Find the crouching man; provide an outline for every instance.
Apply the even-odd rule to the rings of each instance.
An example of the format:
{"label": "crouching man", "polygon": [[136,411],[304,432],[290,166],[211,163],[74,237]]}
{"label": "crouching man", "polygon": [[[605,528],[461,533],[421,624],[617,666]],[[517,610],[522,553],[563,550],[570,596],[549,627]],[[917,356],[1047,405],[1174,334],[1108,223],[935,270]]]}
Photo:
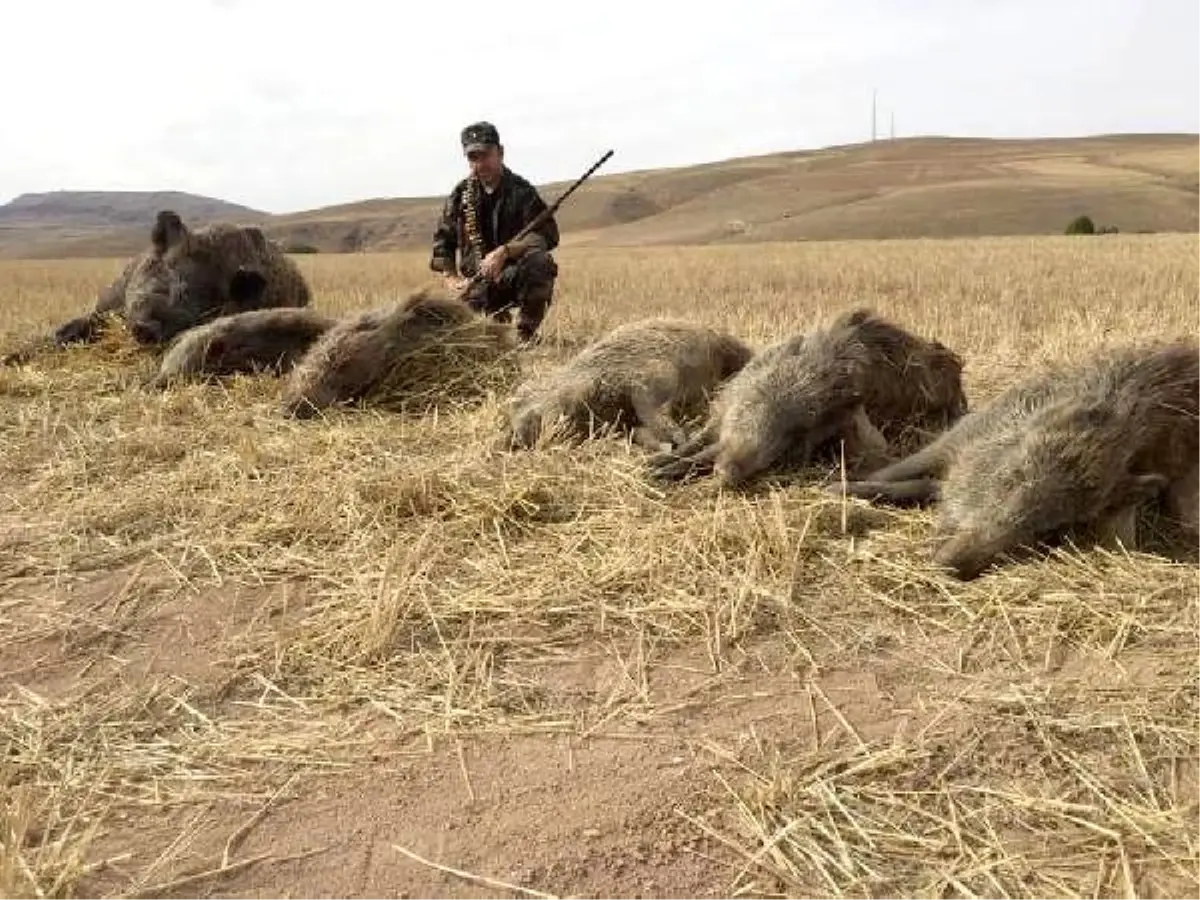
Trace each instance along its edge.
{"label": "crouching man", "polygon": [[[511,321],[511,309],[517,309],[517,335],[523,346],[534,343],[553,296],[558,267],[551,253],[559,243],[559,226],[552,215],[518,241],[516,235],[547,207],[533,185],[504,165],[504,150],[494,124],[479,121],[462,129],[461,144],[469,166],[469,175],[457,184],[445,202],[434,236],[430,269],[443,275],[449,290],[478,311],[503,322]],[[482,275],[481,280],[472,285],[471,276]]]}

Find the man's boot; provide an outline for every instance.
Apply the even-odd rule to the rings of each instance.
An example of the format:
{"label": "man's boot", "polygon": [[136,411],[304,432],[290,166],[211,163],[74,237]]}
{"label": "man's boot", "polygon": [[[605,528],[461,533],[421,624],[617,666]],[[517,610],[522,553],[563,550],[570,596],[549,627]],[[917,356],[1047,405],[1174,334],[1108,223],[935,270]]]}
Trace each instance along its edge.
{"label": "man's boot", "polygon": [[517,333],[520,346],[531,347],[540,343],[540,337],[537,333],[552,301],[554,286],[553,282],[530,285],[522,296],[517,318]]}

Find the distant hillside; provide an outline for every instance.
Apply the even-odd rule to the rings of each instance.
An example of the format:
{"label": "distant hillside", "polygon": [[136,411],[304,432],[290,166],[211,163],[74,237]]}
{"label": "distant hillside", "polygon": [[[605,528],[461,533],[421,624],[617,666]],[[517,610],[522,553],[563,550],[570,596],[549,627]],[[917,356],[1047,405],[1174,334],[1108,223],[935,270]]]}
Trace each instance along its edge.
{"label": "distant hillside", "polygon": [[157,210],[173,209],[190,222],[203,223],[223,220],[262,221],[271,219],[267,213],[217,199],[176,191],[54,191],[22,194],[0,208],[0,256],[22,255],[22,248],[35,251],[31,255],[55,254],[56,248],[68,249],[75,244],[95,249],[87,255],[130,252],[130,248],[143,243]]}
{"label": "distant hillside", "polygon": [[[687,167],[598,175],[572,196],[559,215],[566,246],[740,243],[763,241],[1060,233],[1071,219],[1082,214],[1125,231],[1196,231],[1200,226],[1200,135],[1112,135],[1065,139],[998,140],[936,137],[904,139],[728,160]],[[324,252],[375,251],[427,248],[442,196],[422,198],[375,199],[276,217],[230,205],[219,217],[260,223],[278,240],[312,245]],[[92,225],[72,233],[11,225],[0,207],[0,256],[121,255],[141,247],[154,209],[167,206],[196,221],[209,216],[188,212],[171,194],[158,194],[137,220],[113,220],[107,229]],[[559,194],[567,183],[539,185],[548,201]],[[522,169],[514,151],[514,168],[532,179],[536,174]]]}
{"label": "distant hillside", "polygon": [[214,220],[227,217],[244,218],[268,218],[267,213],[221,200],[180,192],[55,191],[44,193],[32,193],[20,195],[9,203],[0,206],[0,224],[13,225],[102,226],[141,225],[159,209],[171,208],[184,216],[200,220]]}

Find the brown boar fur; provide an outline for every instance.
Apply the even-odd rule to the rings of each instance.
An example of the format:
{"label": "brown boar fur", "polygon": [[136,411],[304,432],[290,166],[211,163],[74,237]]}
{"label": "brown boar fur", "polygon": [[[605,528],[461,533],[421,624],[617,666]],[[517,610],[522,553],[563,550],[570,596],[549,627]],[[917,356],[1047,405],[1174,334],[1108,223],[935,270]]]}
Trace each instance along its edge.
{"label": "brown boar fur", "polygon": [[783,340],[760,351],[720,392],[707,425],[677,451],[655,455],[649,465],[654,478],[672,479],[713,470],[721,482],[735,487],[772,468],[799,468],[831,453],[841,443],[850,470],[876,465],[889,457],[892,441],[913,440],[913,436],[959,419],[967,405],[961,382],[961,360],[941,344],[917,337],[863,308],[840,315],[824,327]]}
{"label": "brown boar fur", "polygon": [[940,341],[921,337],[870,311],[860,309],[838,318],[833,329],[845,328],[853,333],[853,339],[864,344],[868,351],[869,377],[864,379],[863,405],[866,415],[878,428],[892,452],[904,453],[927,443],[963,417],[969,409],[963,382],[963,359]]}
{"label": "brown boar fur", "polygon": [[703,416],[712,393],[750,359],[753,351],[738,338],[720,330],[680,319],[656,318],[622,324],[589,345],[563,366],[520,384],[509,401],[505,425],[497,444],[499,449],[531,448],[550,433],[569,440],[582,439],[604,430],[619,429],[629,434],[636,445],[656,450],[682,442],[686,436],[679,423],[681,418]]}
{"label": "brown boar fur", "polygon": [[919,452],[845,487],[850,495],[901,502],[939,502],[936,561],[963,579],[971,579],[1007,557],[1070,537],[1137,547],[1137,512],[1147,505],[1161,509],[1164,519],[1193,544],[1196,536],[1198,463],[1200,456],[1200,345],[1191,339],[1149,346],[1117,348],[1079,366],[1054,368],[1013,387]]}
{"label": "brown boar fur", "polygon": [[986,405],[967,414],[927,444],[906,456],[845,485],[829,486],[828,491],[861,498],[885,500],[896,505],[924,505],[936,501],[940,494],[940,480],[963,450],[984,441],[1000,439],[1004,435],[1017,435],[1022,423],[1037,411],[1063,395],[1072,372],[1064,367],[1053,366],[1007,389]]}
{"label": "brown boar fur", "polygon": [[[132,278],[126,288],[126,317],[132,334],[141,344],[162,344],[184,330],[219,317],[253,309],[307,307],[312,299],[310,289],[296,262],[257,227],[220,223],[191,231],[176,214],[166,211],[159,214],[151,234],[152,247],[162,265],[145,268],[143,279]],[[260,275],[264,282],[259,291],[238,290],[238,279],[248,272]]]}
{"label": "brown boar fur", "polygon": [[172,344],[164,355],[152,386],[161,388],[177,380],[226,376],[238,373],[267,373],[278,376],[289,371],[318,338],[335,324],[335,318],[308,308],[276,308],[253,310],[219,318],[207,324],[185,331]]}
{"label": "brown boar fur", "polygon": [[313,416],[325,408],[361,401],[381,407],[402,406],[422,396],[477,395],[488,383],[508,378],[515,364],[511,334],[503,325],[479,315],[461,302],[423,289],[390,306],[367,310],[341,319],[318,338],[290,371],[282,391],[282,414],[299,419]]}

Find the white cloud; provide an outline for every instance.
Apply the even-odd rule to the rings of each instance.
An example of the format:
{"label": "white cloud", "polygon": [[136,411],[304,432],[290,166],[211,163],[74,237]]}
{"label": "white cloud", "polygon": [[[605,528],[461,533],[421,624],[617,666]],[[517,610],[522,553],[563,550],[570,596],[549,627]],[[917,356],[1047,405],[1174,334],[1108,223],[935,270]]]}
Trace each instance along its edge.
{"label": "white cloud", "polygon": [[1195,45],[1200,20],[1194,0],[1066,0],[971,4],[948,0],[809,0],[805,3],[752,0],[710,7],[615,0],[604,4],[459,0],[449,5],[358,1],[210,0],[202,2],[43,0],[6,11],[7,46],[0,58],[0,82],[5,83],[5,131],[0,137],[0,202],[22,192],[59,189],[183,189],[280,212],[377,196],[444,194],[463,171],[456,135],[465,123],[485,117],[499,126],[513,167],[535,181],[572,177],[610,146],[617,151],[606,172],[861,140],[868,136],[870,89],[878,86],[881,129],[894,109],[900,132],[1022,136],[1120,131],[1198,131],[1200,114]]}

